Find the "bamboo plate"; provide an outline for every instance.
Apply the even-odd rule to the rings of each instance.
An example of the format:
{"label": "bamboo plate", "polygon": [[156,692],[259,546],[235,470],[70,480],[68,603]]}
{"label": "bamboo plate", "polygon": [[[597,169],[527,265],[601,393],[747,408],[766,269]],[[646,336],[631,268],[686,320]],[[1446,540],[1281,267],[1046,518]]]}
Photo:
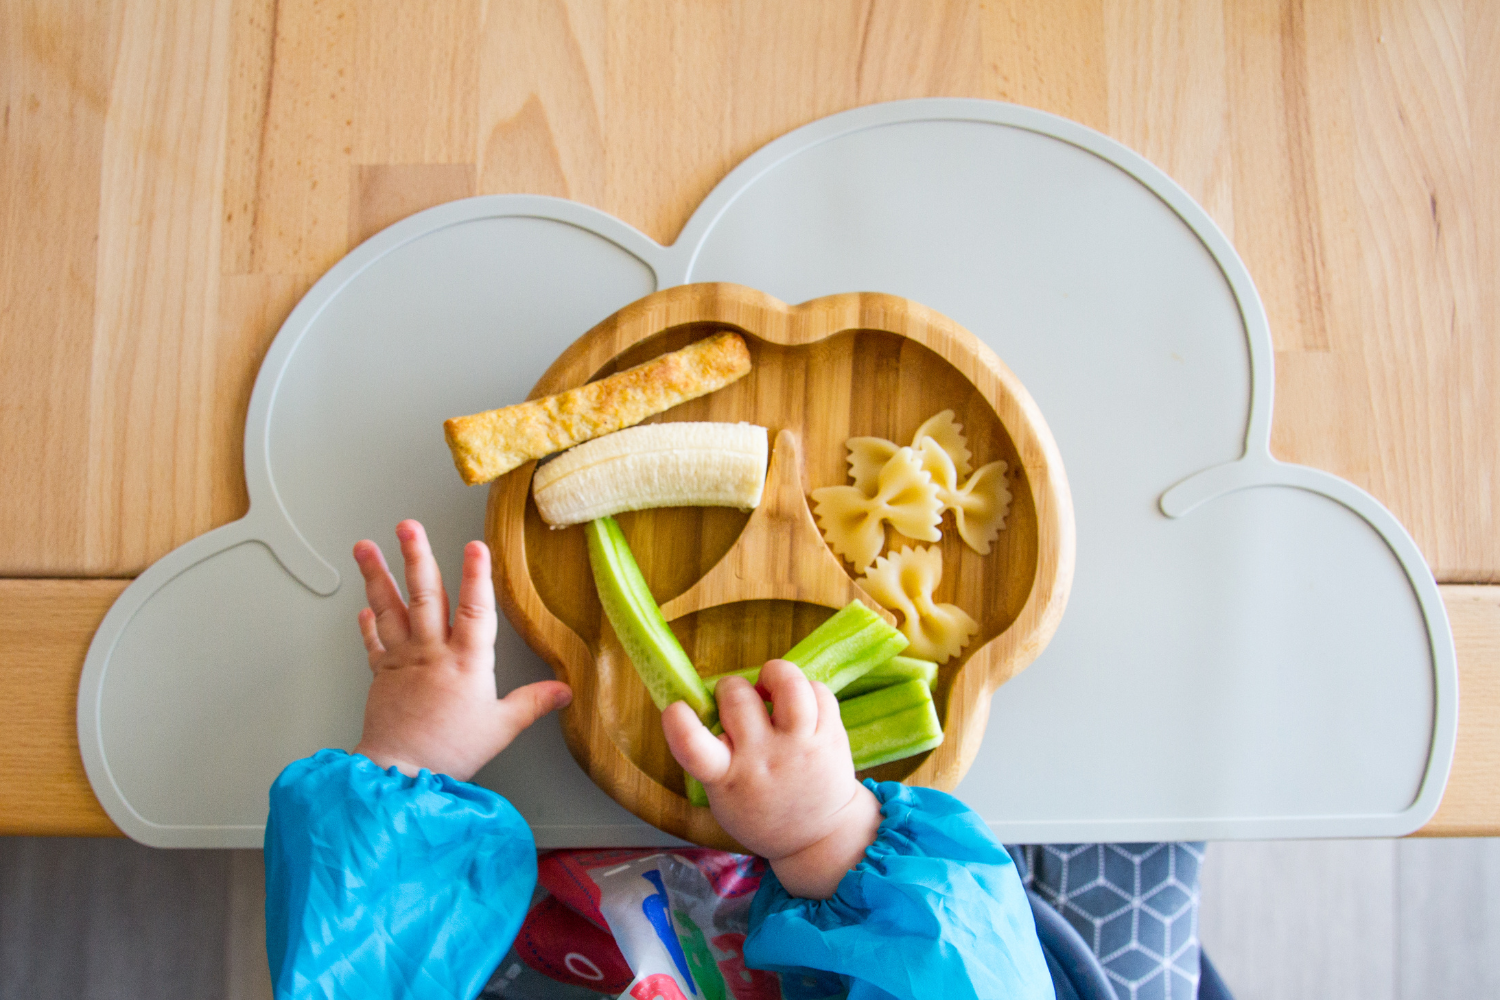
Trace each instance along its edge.
{"label": "bamboo plate", "polygon": [[[1013,501],[1006,527],[985,557],[965,547],[946,516],[942,542],[944,574],[936,599],[963,607],[981,626],[962,654],[941,665],[935,698],[946,741],[930,753],[869,770],[869,776],[952,790],[979,750],[993,691],[1031,662],[1051,638],[1061,618],[1074,570],[1075,536],[1071,498],[1055,443],[1033,400],[1005,365],[967,330],[928,308],[895,296],[865,293],[829,296],[791,307],[753,289],[727,283],[677,286],[645,297],[606,319],[567,349],[536,384],[530,398],[550,395],[621,370],[726,328],[745,334],[753,370],[733,385],[668,411],[653,420],[752,422],[767,426],[775,441],[765,498],[754,514],[721,508],[673,508],[622,514],[618,518],[647,581],[687,653],[706,676],[779,656],[851,598],[871,602],[817,532],[805,495],[815,488],[848,482],[844,440],[868,434],[906,444],[926,417],[953,409],[964,429],[975,467],[1004,458]],[[581,527],[552,531],[541,520],[530,497],[534,461],[500,478],[491,487],[486,522],[499,602],[519,633],[575,692],[561,723],[570,751],[594,781],[631,812],[663,830],[699,844],[736,849],[709,812],[686,801],[682,771],[668,753],[655,707],[601,615]],[[888,530],[888,549],[911,542]]]}

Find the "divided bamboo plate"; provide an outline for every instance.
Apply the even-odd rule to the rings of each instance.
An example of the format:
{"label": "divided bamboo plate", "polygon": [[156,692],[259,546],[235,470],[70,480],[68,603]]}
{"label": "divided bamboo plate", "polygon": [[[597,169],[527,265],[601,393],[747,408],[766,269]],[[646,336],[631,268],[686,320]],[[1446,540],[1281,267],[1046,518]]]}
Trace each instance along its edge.
{"label": "divided bamboo plate", "polygon": [[[618,517],[647,582],[684,649],[705,676],[778,657],[851,598],[876,606],[854,583],[853,570],[822,542],[806,497],[815,488],[848,482],[845,439],[865,434],[907,444],[925,418],[952,408],[966,436],[975,467],[1003,458],[1013,499],[1005,528],[985,557],[964,546],[946,514],[942,528],[943,577],[936,600],[959,605],[981,628],[962,654],[941,665],[935,698],[946,741],[930,753],[869,770],[869,776],[952,790],[980,748],[993,690],[1024,668],[1043,649],[1059,624],[1074,570],[1075,536],[1071,499],[1056,446],[1030,395],[993,352],[955,322],[914,302],[886,294],[841,294],[790,306],[752,289],[727,283],[677,286],[645,297],[606,319],[567,349],[537,383],[530,398],[550,395],[611,374],[726,328],[745,335],[753,367],[739,382],[652,418],[657,421],[746,421],[766,426],[774,443],[765,497],[755,513],[719,508],[670,508],[623,514]],[[666,748],[657,711],[601,613],[581,526],[553,531],[541,520],[530,497],[534,461],[500,478],[491,487],[486,523],[499,602],[519,633],[575,692],[561,722],[570,751],[595,782],[631,812],[663,830],[698,844],[736,849],[709,812],[686,801],[682,772]],[[888,529],[887,550],[913,543]]]}

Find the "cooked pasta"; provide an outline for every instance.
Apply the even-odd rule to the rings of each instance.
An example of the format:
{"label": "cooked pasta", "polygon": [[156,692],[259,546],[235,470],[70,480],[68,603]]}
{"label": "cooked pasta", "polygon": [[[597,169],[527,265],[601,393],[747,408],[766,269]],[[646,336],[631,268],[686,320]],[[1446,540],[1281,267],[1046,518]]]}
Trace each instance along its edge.
{"label": "cooked pasta", "polygon": [[956,655],[969,643],[979,626],[968,614],[955,605],[936,602],[933,596],[942,578],[942,553],[938,547],[905,547],[875,560],[873,567],[858,582],[878,603],[901,616],[900,630],[910,641],[905,654],[942,663]]}
{"label": "cooked pasta", "polygon": [[[854,437],[846,442],[851,477],[855,485],[869,495],[874,495],[880,470],[901,446],[884,438],[872,437]],[[914,434],[910,447],[920,449],[924,440],[933,439],[950,456],[959,477],[968,476],[971,456],[961,425],[957,424],[953,410],[944,410],[925,421]]]}
{"label": "cooked pasta", "polygon": [[934,440],[952,459],[958,477],[962,478],[968,476],[971,470],[971,453],[961,426],[956,421],[954,412],[950,409],[942,411],[925,421],[914,434],[912,446],[919,447],[924,439]]}
{"label": "cooked pasta", "polygon": [[[959,536],[976,552],[986,556],[1005,523],[1013,497],[1004,478],[1009,465],[1002,460],[989,463],[970,475],[972,453],[952,410],[944,410],[925,421],[914,434],[911,448],[917,452],[923,469],[928,473],[937,489],[942,511],[952,511]],[[879,489],[880,475],[901,447],[880,437],[853,437],[847,440],[849,471],[855,487],[867,497],[874,497]],[[867,542],[874,537],[873,529],[861,525],[861,540]],[[825,535],[838,551],[842,551],[825,526]],[[920,540],[937,540],[933,537],[909,535]],[[878,545],[869,556],[878,555]]]}
{"label": "cooked pasta", "polygon": [[850,474],[856,488],[868,496],[873,496],[876,491],[880,472],[901,447],[886,439],[877,437],[854,437],[846,441]]}
{"label": "cooked pasta", "polygon": [[1005,525],[1012,497],[1005,480],[1006,461],[995,461],[983,466],[961,484],[950,453],[939,445],[935,438],[927,437],[921,443],[922,462],[937,488],[944,509],[953,511],[957,530],[964,542],[981,555],[987,555],[993,542]]}
{"label": "cooked pasta", "polygon": [[858,572],[863,572],[879,553],[885,542],[885,524],[889,523],[900,533],[910,538],[936,542],[941,536],[938,526],[942,516],[942,505],[930,475],[922,468],[919,456],[912,448],[901,448],[880,468],[873,496],[856,486],[832,486],[813,491],[814,510],[825,537],[834,550],[848,560]]}

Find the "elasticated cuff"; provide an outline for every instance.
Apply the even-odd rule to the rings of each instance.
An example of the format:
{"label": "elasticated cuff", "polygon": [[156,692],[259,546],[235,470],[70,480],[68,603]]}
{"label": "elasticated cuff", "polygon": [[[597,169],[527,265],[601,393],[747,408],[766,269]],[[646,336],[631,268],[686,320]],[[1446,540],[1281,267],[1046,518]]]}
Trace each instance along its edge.
{"label": "elasticated cuff", "polygon": [[852,1000],[881,997],[1012,998],[1053,998],[1051,979],[1037,938],[1028,900],[1009,855],[978,816],[952,796],[935,790],[866,780],[881,806],[882,823],[863,860],[842,878],[833,897],[825,901],[791,898],[771,871],[766,874],[752,906],[751,931],[743,950],[748,965],[790,974],[805,970],[823,970],[842,976]]}
{"label": "elasticated cuff", "polygon": [[380,767],[362,755],[327,749],[287,767],[272,786],[265,840],[268,950],[277,998],[338,996],[445,997],[476,995],[518,931],[536,881],[535,843],[527,823],[507,800],[489,790],[423,769],[414,777]]}

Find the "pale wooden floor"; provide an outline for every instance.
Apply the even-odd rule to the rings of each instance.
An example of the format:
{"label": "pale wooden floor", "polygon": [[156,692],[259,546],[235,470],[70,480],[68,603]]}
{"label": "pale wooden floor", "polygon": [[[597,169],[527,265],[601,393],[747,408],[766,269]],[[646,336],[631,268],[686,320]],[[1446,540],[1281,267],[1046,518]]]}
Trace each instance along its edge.
{"label": "pale wooden floor", "polygon": [[[1475,1000],[1500,997],[1500,840],[1390,840],[1212,844],[1205,867],[1200,934],[1238,1000]],[[0,837],[0,1000],[151,998],[158,1000],[264,1000],[271,995],[264,955],[262,870],[260,852],[156,851],[124,841]]]}
{"label": "pale wooden floor", "polygon": [[1500,997],[1500,839],[1470,840],[1402,840],[1217,843],[1210,846],[1204,872],[1200,932],[1204,945],[1238,1000],[1344,1000],[1493,1000]]}

